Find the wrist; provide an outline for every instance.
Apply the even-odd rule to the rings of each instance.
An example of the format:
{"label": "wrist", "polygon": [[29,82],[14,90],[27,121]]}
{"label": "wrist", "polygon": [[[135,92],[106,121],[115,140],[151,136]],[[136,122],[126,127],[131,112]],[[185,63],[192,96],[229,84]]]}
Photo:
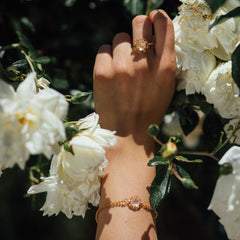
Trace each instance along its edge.
{"label": "wrist", "polygon": [[117,138],[116,144],[110,148],[106,149],[106,153],[107,157],[111,160],[117,158],[119,154],[120,155],[128,158],[130,154],[130,157],[134,152],[134,154],[142,156],[145,160],[145,158],[151,158],[154,154],[155,142],[153,138],[150,135],[139,138],[134,135],[122,136],[118,136],[117,134],[116,138]]}
{"label": "wrist", "polygon": [[[149,167],[147,164],[149,160],[153,157],[154,145],[153,141],[146,142],[145,145],[138,145],[131,136],[126,137],[117,137],[117,143],[111,148],[106,150],[106,156],[109,162],[109,166],[104,169],[105,174],[103,178],[101,192],[101,205],[109,202],[110,201],[117,201],[129,196],[134,195],[138,196],[146,201],[149,199],[149,188],[155,176],[155,167]],[[145,151],[147,147],[149,151]]]}

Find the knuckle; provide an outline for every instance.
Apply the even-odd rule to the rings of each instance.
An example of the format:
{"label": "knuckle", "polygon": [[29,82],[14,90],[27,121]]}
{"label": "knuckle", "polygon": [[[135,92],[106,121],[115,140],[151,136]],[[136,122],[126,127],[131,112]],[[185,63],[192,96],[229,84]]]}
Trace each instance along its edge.
{"label": "knuckle", "polygon": [[101,81],[108,80],[112,78],[112,74],[110,69],[106,67],[102,66],[98,66],[100,65],[94,67],[94,76],[93,76],[95,81],[97,80]]}
{"label": "knuckle", "polygon": [[123,62],[118,62],[114,67],[114,71],[116,75],[127,77],[131,77],[132,76],[132,72],[131,69],[127,63]]}
{"label": "knuckle", "polygon": [[162,67],[162,70],[167,73],[171,74],[176,72],[176,60],[174,59],[175,60],[171,60],[165,61],[165,62]]}
{"label": "knuckle", "polygon": [[149,71],[149,67],[146,61],[138,61],[138,62],[135,66],[135,71],[139,73],[144,73],[148,71]]}

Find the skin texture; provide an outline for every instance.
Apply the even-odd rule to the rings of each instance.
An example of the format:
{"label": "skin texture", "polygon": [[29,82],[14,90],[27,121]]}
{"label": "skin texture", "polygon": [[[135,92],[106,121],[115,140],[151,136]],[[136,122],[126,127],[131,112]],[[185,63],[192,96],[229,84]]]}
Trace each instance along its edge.
{"label": "skin texture", "polygon": [[[149,202],[149,194],[148,189],[155,175],[155,168],[147,166],[148,161],[153,156],[154,146],[154,142],[147,132],[149,124],[160,124],[171,100],[175,89],[175,73],[176,69],[174,41],[174,33],[172,21],[163,10],[155,10],[148,15],[150,16],[141,15],[134,18],[132,22],[132,39],[127,33],[119,33],[113,39],[112,45],[105,45],[101,46],[97,55],[94,68],[94,99],[96,111],[100,116],[101,127],[116,131],[117,139],[117,143],[110,149],[106,149],[106,156],[109,161],[109,165],[105,170],[105,175],[102,182],[101,193],[100,207],[112,202],[120,201],[126,197],[134,196],[138,196],[145,202]],[[141,209],[138,211],[132,211],[125,207],[117,207],[115,208],[105,208],[99,213],[96,240],[101,239],[108,240],[129,239],[133,240],[146,239],[157,239],[155,224],[152,214],[148,211]],[[143,38],[155,44],[144,53],[136,53],[132,48],[132,42]]]}

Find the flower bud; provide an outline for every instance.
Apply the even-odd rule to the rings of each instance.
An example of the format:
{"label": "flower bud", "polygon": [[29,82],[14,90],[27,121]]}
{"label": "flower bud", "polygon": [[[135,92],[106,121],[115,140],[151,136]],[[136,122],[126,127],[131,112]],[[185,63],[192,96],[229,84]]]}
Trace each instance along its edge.
{"label": "flower bud", "polygon": [[159,133],[159,129],[158,125],[154,124],[150,125],[148,129],[148,133],[153,137],[156,137]]}
{"label": "flower bud", "polygon": [[165,148],[163,152],[162,151],[162,156],[163,158],[167,158],[174,157],[177,153],[177,147],[175,143],[173,142],[167,142],[169,143],[165,144]]}
{"label": "flower bud", "polygon": [[198,189],[198,188],[195,183],[194,183],[192,179],[188,178],[182,178],[181,181],[184,187],[188,189]]}

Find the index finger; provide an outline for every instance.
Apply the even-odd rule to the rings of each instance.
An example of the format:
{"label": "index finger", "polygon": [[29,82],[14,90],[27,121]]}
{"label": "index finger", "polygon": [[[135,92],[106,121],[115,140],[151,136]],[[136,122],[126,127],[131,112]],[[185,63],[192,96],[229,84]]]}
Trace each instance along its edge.
{"label": "index finger", "polygon": [[167,14],[167,13],[162,10],[155,10],[151,12],[149,16],[153,23],[154,27],[155,46],[155,50],[156,54],[161,56],[164,50],[165,51],[170,51],[170,52],[174,51],[175,47],[175,43],[174,30],[172,21],[168,15]]}

